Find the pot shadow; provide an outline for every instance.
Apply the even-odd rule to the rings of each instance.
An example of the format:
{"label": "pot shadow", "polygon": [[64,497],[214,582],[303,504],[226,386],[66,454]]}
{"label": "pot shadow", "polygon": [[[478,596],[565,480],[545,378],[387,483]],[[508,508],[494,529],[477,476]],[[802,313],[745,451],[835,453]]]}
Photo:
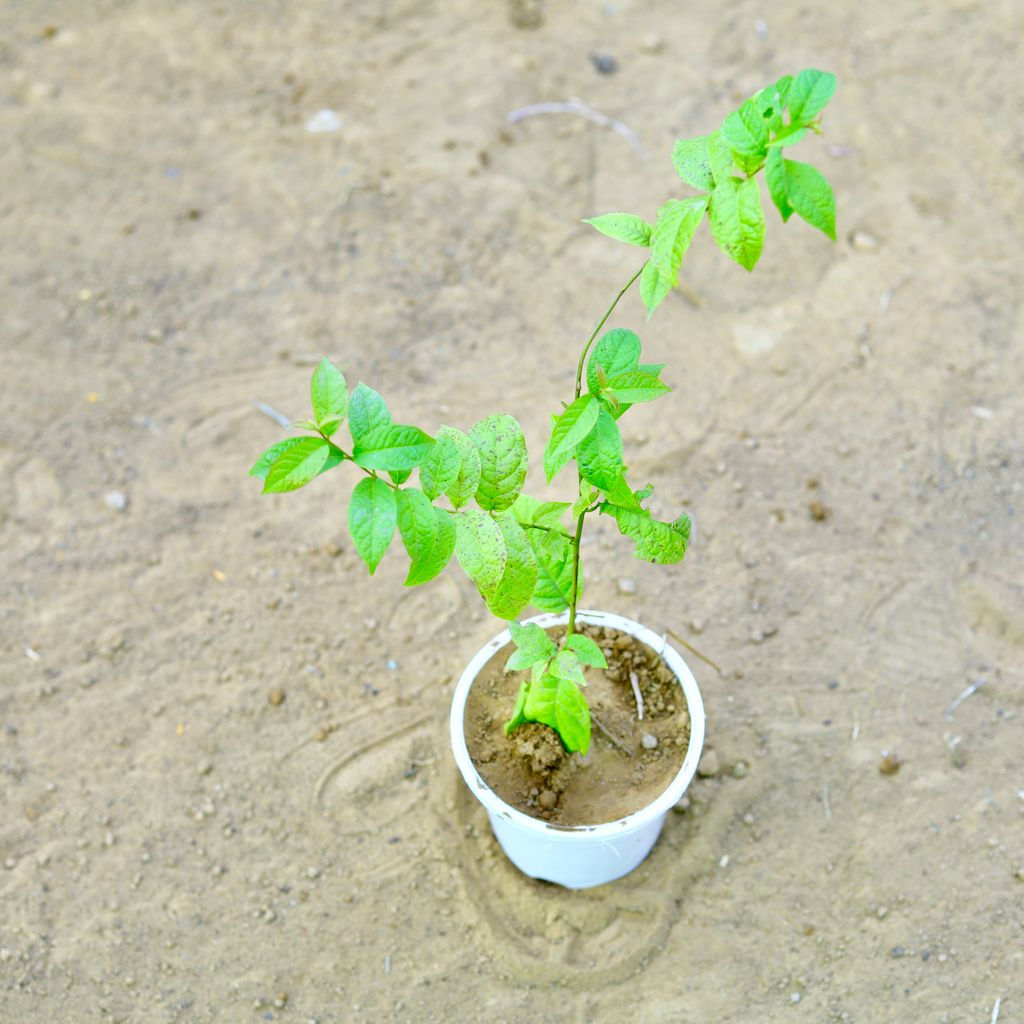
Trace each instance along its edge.
{"label": "pot shadow", "polygon": [[[662,953],[696,883],[706,872],[714,871],[724,835],[739,815],[732,799],[714,801],[699,818],[669,813],[663,832],[650,856],[632,873],[607,885],[585,890],[570,890],[525,876],[508,861],[492,833],[486,813],[466,787],[453,762],[442,765],[434,792],[446,795],[443,812],[448,857],[466,897],[457,904],[468,929],[472,927],[499,970],[524,984],[554,983],[569,990],[586,990],[634,976]],[[748,786],[743,800],[754,797]]]}

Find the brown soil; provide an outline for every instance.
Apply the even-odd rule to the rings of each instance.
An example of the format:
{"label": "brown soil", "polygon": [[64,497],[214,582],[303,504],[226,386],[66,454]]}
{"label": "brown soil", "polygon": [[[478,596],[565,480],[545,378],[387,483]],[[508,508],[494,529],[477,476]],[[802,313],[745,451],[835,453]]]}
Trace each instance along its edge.
{"label": "brown soil", "polygon": [[[584,626],[580,630],[602,645],[609,669],[588,668],[586,696],[593,716],[592,742],[586,758],[567,752],[553,729],[531,722],[505,737],[501,724],[508,719],[521,682],[529,673],[507,673],[503,668],[510,655],[509,646],[497,652],[479,673],[467,701],[464,721],[468,750],[483,778],[504,801],[529,815],[564,826],[590,825],[617,820],[646,806],[668,786],[681,767],[689,739],[689,717],[682,691],[672,674],[653,650],[628,635],[608,628]],[[634,672],[644,705],[644,718],[640,722],[629,674]],[[564,627],[547,630],[558,643],[564,635]]]}

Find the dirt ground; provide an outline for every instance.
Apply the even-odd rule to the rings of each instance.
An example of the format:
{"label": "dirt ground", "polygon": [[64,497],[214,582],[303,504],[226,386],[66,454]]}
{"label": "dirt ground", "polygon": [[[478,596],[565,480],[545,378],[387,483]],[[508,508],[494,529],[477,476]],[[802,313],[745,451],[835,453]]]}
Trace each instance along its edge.
{"label": "dirt ground", "polygon": [[[1024,375],[1020,348],[1024,210],[1020,7],[1009,0],[839,3],[519,2],[23,3],[0,12],[0,674],[0,1022],[18,1024],[95,1022],[559,1022],[1024,1022]],[[697,536],[682,566],[645,566],[605,520],[587,543],[588,604],[675,631],[720,663],[722,675],[695,660],[720,773],[699,781],[642,869],[614,885],[576,894],[522,878],[505,862],[446,749],[446,703],[460,667],[497,628],[459,573],[407,592],[397,551],[370,581],[346,538],[344,470],[296,495],[264,498],[246,468],[282,431],[253,401],[303,417],[311,367],[324,353],[383,392],[403,422],[465,426],[499,408],[521,418],[532,446],[534,493],[547,418],[569,392],[578,346],[636,262],[636,253],[581,226],[580,217],[623,208],[651,216],[667,194],[685,194],[667,159],[674,138],[709,130],[746,92],[804,65],[833,69],[840,77],[824,139],[801,144],[836,186],[840,243],[770,212],[765,258],[750,278],[701,235],[688,260],[688,285],[646,326],[637,296],[628,296],[612,323],[636,328],[676,391],[624,420],[628,460],[664,517],[691,508]],[[574,96],[629,124],[650,158],[615,133],[568,114],[506,123],[511,108]],[[336,131],[306,130],[322,109],[337,113]]]}

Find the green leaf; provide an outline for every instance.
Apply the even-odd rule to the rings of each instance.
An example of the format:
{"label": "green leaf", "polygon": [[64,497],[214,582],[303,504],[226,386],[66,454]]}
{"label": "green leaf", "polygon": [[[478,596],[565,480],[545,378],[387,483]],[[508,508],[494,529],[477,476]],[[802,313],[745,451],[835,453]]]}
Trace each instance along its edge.
{"label": "green leaf", "polygon": [[654,487],[652,484],[648,483],[644,488],[635,490],[633,493],[635,498],[638,503],[647,499],[654,492]]}
{"label": "green leaf", "polygon": [[671,278],[662,274],[650,259],[644,266],[640,280],[640,296],[647,310],[649,321],[657,307],[673,288]]}
{"label": "green leaf", "polygon": [[544,527],[550,530],[565,532],[565,527],[561,520],[564,511],[569,508],[571,503],[567,502],[549,501],[542,502],[537,499],[524,494],[520,494],[513,505],[512,510],[519,522],[524,525],[530,524]]}
{"label": "green leaf", "polygon": [[587,665],[603,669],[608,667],[604,653],[595,641],[583,634],[574,633],[565,640],[566,646],[573,651],[581,662]]}
{"label": "green leaf", "polygon": [[749,173],[757,169],[766,155],[769,138],[769,129],[763,113],[755,101],[748,99],[739,109],[726,117],[722,126],[722,134],[741,169]]}
{"label": "green leaf", "polygon": [[656,374],[645,373],[638,370],[609,377],[608,387],[615,395],[619,402],[633,404],[654,400],[672,390],[661,381]]}
{"label": "green leaf", "polygon": [[580,396],[559,415],[555,416],[551,435],[544,452],[544,463],[548,483],[573,455],[580,442],[589,434],[597,420],[600,405],[591,393]]}
{"label": "green leaf", "polygon": [[353,492],[348,509],[348,525],[357,552],[373,575],[394,534],[397,518],[397,504],[394,491],[381,478],[367,477],[359,482]]}
{"label": "green leaf", "polygon": [[713,237],[723,251],[748,271],[752,271],[760,256],[763,246],[765,226],[757,181],[753,178],[746,179],[728,178],[721,182],[712,194],[709,217]]}
{"label": "green leaf", "polygon": [[558,652],[547,672],[559,679],[565,679],[581,687],[586,685],[583,668],[579,658],[574,650],[570,648]]}
{"label": "green leaf", "polygon": [[478,421],[472,428],[469,435],[480,457],[480,480],[475,495],[476,502],[483,510],[502,511],[511,507],[519,493],[525,480],[528,460],[525,438],[521,426],[513,417],[505,414],[497,414]]}
{"label": "green leaf", "polygon": [[588,391],[593,394],[600,392],[604,385],[599,378],[602,371],[606,378],[636,369],[641,352],[641,343],[639,337],[632,331],[620,328],[606,332],[598,341],[589,358],[587,368],[587,379]]}
{"label": "green leaf", "polygon": [[282,493],[297,489],[307,484],[317,476],[343,461],[341,453],[321,437],[303,437],[294,439],[297,443],[284,449],[271,464],[265,478],[263,493]]}
{"label": "green leaf", "polygon": [[676,141],[672,154],[673,165],[682,180],[695,188],[710,191],[715,183],[710,164],[707,136]]}
{"label": "green leaf", "polygon": [[626,213],[611,213],[582,221],[589,224],[606,236],[638,246],[645,247],[650,245],[652,227],[640,217]]}
{"label": "green leaf", "polygon": [[263,452],[251,468],[248,475],[265,479],[272,465],[281,454],[306,439],[299,437],[289,437],[276,443]]}
{"label": "green leaf", "polygon": [[584,479],[604,491],[613,486],[623,473],[623,450],[621,436],[615,420],[607,410],[602,407],[595,425],[591,432],[580,445],[577,451],[577,460],[580,473]]}
{"label": "green leaf", "polygon": [[772,201],[779,211],[783,221],[786,222],[791,217],[793,210],[788,199],[784,162],[781,149],[770,149],[766,161],[765,178]]}
{"label": "green leaf", "polygon": [[684,200],[669,199],[659,210],[657,221],[652,235],[651,260],[662,277],[667,277],[673,287],[676,283],[679,269],[687,250],[708,206],[708,196],[699,196]]}
{"label": "green leaf", "polygon": [[557,647],[544,630],[535,623],[520,624],[514,621],[510,623],[511,637],[517,649],[508,660],[505,667],[505,671],[517,671],[529,668],[540,662],[547,663],[557,652]]}
{"label": "green leaf", "polygon": [[439,430],[434,442],[419,466],[419,479],[424,494],[432,501],[455,485],[458,480],[461,460],[458,446],[448,431],[452,429],[442,426]]}
{"label": "green leaf", "polygon": [[808,223],[822,232],[832,240],[836,240],[835,219],[835,203],[832,188],[819,170],[808,164],[784,159],[784,180],[787,200],[792,209]]}
{"label": "green leaf", "polygon": [[639,509],[640,505],[633,491],[625,480],[624,474],[620,474],[617,478],[613,479],[605,490],[608,500],[613,504],[628,509]]}
{"label": "green leaf", "polygon": [[572,681],[546,674],[530,684],[523,710],[526,719],[548,725],[556,730],[567,750],[585,755],[589,749],[591,729],[589,709],[579,688]]}
{"label": "green leaf", "polygon": [[688,516],[681,516],[671,524],[652,519],[650,511],[628,509],[605,502],[600,511],[616,519],[621,533],[633,539],[636,546],[635,557],[657,564],[671,564],[681,561],[685,554],[690,533],[690,521]]}
{"label": "green leaf", "polygon": [[493,517],[478,509],[463,509],[456,514],[456,535],[455,552],[460,565],[484,597],[493,592],[501,581],[508,557],[503,532]]}
{"label": "green leaf", "polygon": [[527,721],[524,712],[528,688],[528,684],[525,680],[520,686],[511,718],[503,724],[503,729],[506,736],[510,736],[512,732]]}
{"label": "green leaf", "polygon": [[811,123],[822,111],[833,95],[836,87],[835,75],[813,69],[805,69],[798,74],[792,84],[788,98],[789,112],[793,123],[803,125]]}
{"label": "green leaf", "polygon": [[354,390],[351,396],[348,413],[349,425],[354,444],[358,446],[363,439],[391,424],[392,417],[382,397],[370,387],[360,382]]}
{"label": "green leaf", "polygon": [[561,534],[549,533],[533,530],[527,530],[528,538],[532,546],[538,567],[538,578],[529,602],[542,611],[557,612],[565,610],[569,606],[572,589],[572,547],[567,537]]}
{"label": "green leaf", "polygon": [[454,444],[458,452],[459,462],[458,474],[454,481],[444,491],[456,509],[470,501],[475,494],[480,483],[481,469],[480,456],[472,440],[462,431],[452,427],[444,426],[438,432],[438,439],[446,438]]}
{"label": "green leaf", "polygon": [[397,505],[397,523],[405,547],[411,559],[411,565],[404,585],[413,586],[424,583],[437,576],[447,565],[454,550],[456,530],[454,521],[448,512],[433,506],[428,498],[419,490],[410,488],[400,490],[395,494]]}
{"label": "green leaf", "polygon": [[787,95],[792,80],[791,76],[785,76],[772,85],[758,92],[753,98],[771,131],[779,131],[782,127]]}
{"label": "green leaf", "polygon": [[728,144],[719,130],[707,136],[707,142],[709,161],[715,185],[719,185],[731,178],[735,170],[734,158]]}
{"label": "green leaf", "polygon": [[572,507],[572,513],[574,520],[593,504],[600,496],[600,491],[588,482],[581,478],[579,489],[579,496]]}
{"label": "green leaf", "polygon": [[534,592],[538,577],[538,568],[531,544],[523,528],[511,512],[502,512],[495,517],[504,539],[506,555],[504,570],[500,579],[493,591],[483,595],[492,614],[503,619],[513,619],[525,608]]}
{"label": "green leaf", "polygon": [[314,371],[311,382],[311,396],[313,411],[319,429],[327,436],[332,435],[345,417],[348,404],[347,384],[343,375],[328,359],[324,358]]}
{"label": "green leaf", "polygon": [[411,475],[412,469],[406,469],[402,470],[391,470],[387,472],[393,482],[398,485],[405,483]]}
{"label": "green leaf", "polygon": [[310,431],[320,433],[320,428],[318,424],[312,420],[308,419],[292,422],[292,428]]}
{"label": "green leaf", "polygon": [[798,143],[806,134],[807,129],[800,126],[790,125],[779,132],[769,144],[769,149],[778,149]]}
{"label": "green leaf", "polygon": [[432,438],[417,427],[389,424],[361,435],[353,450],[353,458],[357,465],[367,469],[391,471],[411,471],[424,459],[434,443]]}

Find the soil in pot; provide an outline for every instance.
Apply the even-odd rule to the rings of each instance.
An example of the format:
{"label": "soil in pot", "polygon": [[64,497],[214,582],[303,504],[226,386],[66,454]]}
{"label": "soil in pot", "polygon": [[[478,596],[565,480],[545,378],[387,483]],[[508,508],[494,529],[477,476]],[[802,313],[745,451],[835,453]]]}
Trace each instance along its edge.
{"label": "soil in pot", "polygon": [[[466,704],[464,727],[469,754],[489,787],[508,804],[529,815],[561,826],[590,825],[617,820],[643,808],[664,791],[681,768],[689,741],[690,721],[684,695],[674,676],[654,650],[629,635],[610,628],[585,625],[579,629],[600,644],[609,664],[606,670],[587,667],[587,697],[592,716],[592,742],[586,758],[567,753],[554,729],[531,722],[505,737],[502,725],[510,716],[520,683],[529,673],[505,673],[504,666],[514,649],[508,645],[493,656],[475,679]],[[640,721],[631,677],[633,673],[643,701],[643,717]],[[547,631],[557,644],[565,634],[565,627],[553,627]]]}

